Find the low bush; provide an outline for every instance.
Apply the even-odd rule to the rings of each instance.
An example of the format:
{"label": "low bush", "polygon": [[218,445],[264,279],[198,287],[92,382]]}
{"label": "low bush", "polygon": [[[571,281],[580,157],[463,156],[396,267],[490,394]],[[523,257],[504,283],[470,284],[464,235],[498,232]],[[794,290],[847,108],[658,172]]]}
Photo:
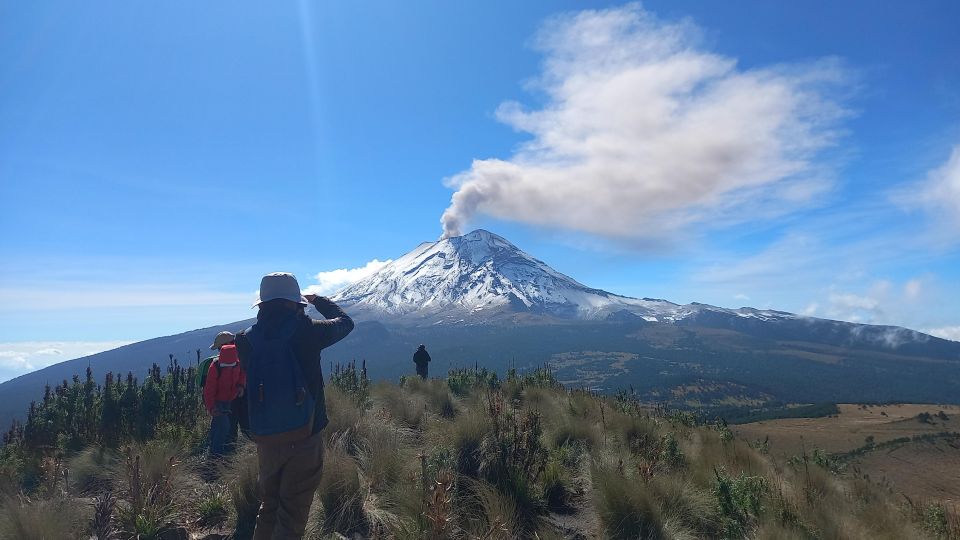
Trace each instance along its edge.
{"label": "low bush", "polygon": [[747,476],[742,474],[732,479],[723,469],[715,469],[716,483],[713,489],[713,493],[716,499],[720,514],[724,522],[725,537],[739,538],[746,536],[752,526],[761,515],[764,509],[763,500],[767,492],[768,488],[765,478],[757,476]]}
{"label": "low bush", "polygon": [[211,485],[197,491],[194,499],[196,519],[197,524],[204,528],[213,527],[218,527],[224,524],[229,516],[230,500],[223,486],[217,485]]}
{"label": "low bush", "polygon": [[458,368],[449,370],[447,380],[447,384],[451,392],[456,395],[462,397],[470,394],[476,391],[492,390],[498,387],[500,383],[496,372],[476,366],[472,368]]}
{"label": "low bush", "polygon": [[190,484],[186,477],[177,447],[160,442],[135,448],[129,447],[125,449],[122,468],[123,481],[120,489],[125,501],[117,507],[117,523],[121,534],[144,540],[158,539],[176,526],[182,517],[182,503],[190,499],[184,493]]}

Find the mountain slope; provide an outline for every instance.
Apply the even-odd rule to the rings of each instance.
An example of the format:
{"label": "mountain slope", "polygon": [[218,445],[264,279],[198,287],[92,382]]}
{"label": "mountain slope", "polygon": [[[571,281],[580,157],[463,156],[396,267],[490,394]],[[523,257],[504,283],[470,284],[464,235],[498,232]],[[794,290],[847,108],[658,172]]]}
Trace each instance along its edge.
{"label": "mountain slope", "polygon": [[698,303],[679,305],[665,300],[627,297],[584,285],[526,253],[502,237],[485,230],[477,230],[462,236],[426,242],[366,278],[338,292],[333,298],[348,308],[358,318],[407,325],[455,324],[492,322],[513,314],[526,314],[525,322],[548,322],[555,319],[628,321],[634,319],[650,322],[733,330],[757,337],[820,342],[833,346],[927,354],[946,359],[960,360],[956,344],[905,328],[858,324],[807,317],[780,311],[749,308],[729,309]]}
{"label": "mountain slope", "polygon": [[630,314],[652,322],[676,321],[707,310],[766,320],[793,316],[787,313],[749,309],[729,310],[701,304],[678,305],[664,300],[632,298],[585,286],[526,253],[502,237],[484,230],[477,230],[462,236],[446,238],[435,242],[425,242],[368,277],[338,292],[332,299],[349,307],[362,317],[387,321],[404,315],[411,322],[481,322],[501,314],[524,312],[566,319],[597,320]]}
{"label": "mountain slope", "polygon": [[[323,353],[323,366],[352,359],[365,360],[373,378],[393,379],[412,370],[410,356],[418,343],[426,343],[434,358],[431,373],[443,373],[448,367],[481,364],[495,370],[551,363],[565,382],[606,392],[633,385],[646,399],[684,404],[692,387],[721,399],[732,391],[746,400],[793,402],[832,401],[849,402],[872,401],[957,402],[956,388],[960,385],[960,344],[904,328],[858,324],[805,317],[777,311],[748,308],[730,309],[695,303],[680,305],[663,300],[631,298],[588,287],[553,269],[496,234],[480,230],[466,235],[425,243],[333,297],[359,322],[351,336]],[[154,361],[165,366],[171,353],[183,363],[195,361],[197,348],[204,352],[219,330],[239,330],[252,322],[240,322],[149,340],[84,358],[66,362],[0,384],[0,428],[23,414],[31,400],[42,396],[43,386],[81,375],[89,363],[100,381],[107,370],[141,376]]]}

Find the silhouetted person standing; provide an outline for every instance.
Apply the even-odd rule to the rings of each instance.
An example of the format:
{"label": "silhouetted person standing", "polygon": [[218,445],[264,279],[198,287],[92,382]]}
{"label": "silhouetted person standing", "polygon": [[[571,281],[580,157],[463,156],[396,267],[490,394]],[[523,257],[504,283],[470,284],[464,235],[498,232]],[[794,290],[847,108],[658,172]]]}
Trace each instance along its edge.
{"label": "silhouetted person standing", "polygon": [[426,379],[428,376],[428,365],[431,360],[431,358],[424,345],[420,344],[413,356],[413,360],[416,365],[416,372],[422,379]]}

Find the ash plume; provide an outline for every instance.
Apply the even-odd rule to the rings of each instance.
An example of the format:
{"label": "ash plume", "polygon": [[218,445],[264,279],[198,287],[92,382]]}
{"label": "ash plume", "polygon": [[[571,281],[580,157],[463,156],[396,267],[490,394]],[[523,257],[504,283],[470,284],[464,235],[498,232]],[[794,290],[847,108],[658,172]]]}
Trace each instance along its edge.
{"label": "ash plume", "polygon": [[691,22],[664,23],[634,3],[621,8],[573,13],[553,18],[540,30],[534,45],[544,56],[542,72],[532,85],[547,97],[542,107],[528,110],[514,102],[503,103],[495,113],[499,121],[531,136],[509,159],[480,159],[445,182],[456,191],[441,219],[445,236],[456,236],[477,215],[541,226],[565,229],[616,239],[675,238],[701,226],[720,226],[778,215],[802,207],[830,188],[829,176],[815,160],[822,149],[836,142],[836,124],[847,112],[829,94],[845,81],[836,62],[822,61],[809,65],[742,69],[735,60],[706,50],[700,43],[699,31]]}

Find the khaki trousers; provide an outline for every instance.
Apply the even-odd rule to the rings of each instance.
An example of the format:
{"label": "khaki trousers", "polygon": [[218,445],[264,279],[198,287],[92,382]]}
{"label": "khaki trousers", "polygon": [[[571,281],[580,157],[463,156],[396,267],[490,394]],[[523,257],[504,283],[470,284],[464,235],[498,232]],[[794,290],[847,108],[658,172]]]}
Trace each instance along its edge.
{"label": "khaki trousers", "polygon": [[303,537],[315,492],[320,482],[323,462],[323,447],[321,433],[317,433],[306,439],[293,444],[275,445],[257,444],[259,471],[258,483],[262,502],[259,510],[253,540],[298,540]]}

